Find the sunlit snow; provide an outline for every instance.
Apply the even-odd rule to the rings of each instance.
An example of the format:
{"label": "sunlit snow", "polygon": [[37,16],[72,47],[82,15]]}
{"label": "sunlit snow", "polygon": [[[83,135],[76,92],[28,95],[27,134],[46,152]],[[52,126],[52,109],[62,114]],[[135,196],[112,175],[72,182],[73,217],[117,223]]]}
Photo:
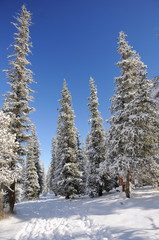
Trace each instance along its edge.
{"label": "sunlit snow", "polygon": [[79,198],[72,200],[66,200],[62,197],[56,197],[53,195],[42,196],[39,200],[31,201],[26,201],[16,204],[16,214],[0,222],[0,239],[11,240],[69,240],[73,239],[80,240],[126,240],[131,239],[138,240],[159,239],[159,192],[150,188],[146,187],[147,188],[135,190],[132,195],[132,198],[128,199],[125,198],[125,194],[113,191],[101,197],[91,199],[87,197]]}

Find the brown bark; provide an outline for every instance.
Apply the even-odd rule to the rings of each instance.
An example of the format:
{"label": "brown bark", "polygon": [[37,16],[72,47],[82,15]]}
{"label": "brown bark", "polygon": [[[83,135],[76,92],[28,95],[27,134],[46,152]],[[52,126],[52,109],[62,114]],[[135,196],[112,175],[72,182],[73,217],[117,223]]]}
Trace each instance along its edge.
{"label": "brown bark", "polygon": [[129,198],[130,198],[130,184],[131,178],[129,170],[126,177],[126,182],[125,189],[126,197]]}
{"label": "brown bark", "polygon": [[2,218],[4,213],[3,212],[3,200],[4,198],[3,194],[0,194],[0,215]]}
{"label": "brown bark", "polygon": [[126,184],[127,183],[123,182],[122,187],[122,192],[125,192]]}
{"label": "brown bark", "polygon": [[9,190],[9,201],[10,207],[10,211],[12,214],[14,210],[15,200],[15,182],[13,182],[10,187],[11,190]]}
{"label": "brown bark", "polygon": [[126,182],[123,181],[123,176],[120,176],[119,179],[119,186],[122,186],[122,192],[125,192],[125,186]]}

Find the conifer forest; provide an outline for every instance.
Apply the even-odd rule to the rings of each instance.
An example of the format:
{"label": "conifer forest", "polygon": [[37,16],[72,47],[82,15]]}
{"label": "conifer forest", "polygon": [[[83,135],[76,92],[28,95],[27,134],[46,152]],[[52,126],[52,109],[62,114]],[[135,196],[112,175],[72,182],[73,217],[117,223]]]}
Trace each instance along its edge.
{"label": "conifer forest", "polygon": [[[110,118],[106,120],[109,127],[105,130],[104,123],[99,107],[100,98],[96,84],[96,79],[92,78],[88,79],[89,91],[87,108],[90,116],[88,120],[90,129],[84,141],[75,124],[75,113],[73,107],[73,101],[67,80],[64,78],[59,103],[56,134],[52,133],[52,140],[50,144],[51,159],[47,171],[41,161],[41,148],[36,126],[31,117],[36,109],[34,107],[34,87],[35,81],[33,72],[30,68],[30,56],[34,50],[32,46],[30,30],[32,23],[32,14],[24,4],[13,20],[13,25],[15,30],[14,41],[11,46],[12,53],[8,58],[8,66],[5,70],[9,91],[3,93],[3,105],[0,111],[0,220],[8,216],[14,216],[16,204],[21,204],[25,201],[32,203],[49,196],[46,206],[51,209],[50,197],[54,195],[54,202],[58,199],[65,201],[61,207],[70,208],[69,202],[80,207],[84,211],[88,211],[84,205],[79,205],[75,200],[85,199],[97,209],[102,212],[102,204],[96,205],[99,200],[114,202],[113,195],[121,206],[135,197],[133,193],[139,189],[149,188],[157,194],[159,199],[158,187],[159,181],[159,113],[158,109],[159,101],[157,96],[156,85],[158,78],[148,79],[147,67],[143,62],[139,54],[129,43],[127,34],[123,31],[118,32],[117,47],[118,60],[115,64],[120,70],[120,76],[114,77],[114,93],[111,98],[110,113]],[[59,235],[54,230],[54,237],[40,235],[28,238],[18,235],[16,240],[25,239],[97,239],[101,240],[122,239],[145,239],[147,238],[133,238],[129,235],[122,238],[111,235],[111,231],[98,229],[98,234],[92,236],[93,226],[90,235],[82,238],[68,235]],[[83,220],[86,224],[86,219],[83,215]],[[151,237],[147,239],[157,239]],[[62,222],[59,226],[63,227]]]}

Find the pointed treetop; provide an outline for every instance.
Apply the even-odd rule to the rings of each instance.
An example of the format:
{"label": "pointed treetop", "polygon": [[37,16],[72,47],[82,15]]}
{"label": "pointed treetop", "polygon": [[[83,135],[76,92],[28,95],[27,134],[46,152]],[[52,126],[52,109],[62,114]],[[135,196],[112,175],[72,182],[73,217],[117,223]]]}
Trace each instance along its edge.
{"label": "pointed treetop", "polygon": [[67,87],[66,79],[64,78],[63,84],[63,88],[66,87]]}
{"label": "pointed treetop", "polygon": [[26,5],[24,3],[22,6],[22,10],[24,11],[28,10],[26,8]]}
{"label": "pointed treetop", "polygon": [[25,4],[24,5],[23,3],[22,8],[21,16],[23,16],[25,15],[23,14],[28,15],[28,20],[30,20],[29,25],[31,24],[31,17],[32,13],[31,15],[30,11],[28,11]]}
{"label": "pointed treetop", "polygon": [[123,32],[125,31],[120,31],[119,34],[119,38],[117,39],[124,39],[125,41],[125,39],[127,36],[128,35]]}
{"label": "pointed treetop", "polygon": [[95,82],[93,78],[91,76],[90,78],[90,88],[91,92],[90,93],[90,97],[87,99],[89,100],[88,107],[89,105],[89,110],[91,113],[91,118],[94,118],[100,115],[100,112],[98,110],[98,106],[99,104],[97,94],[97,87],[95,86]]}
{"label": "pointed treetop", "polygon": [[90,76],[90,83],[94,83],[94,79]]}
{"label": "pointed treetop", "polygon": [[136,53],[136,51],[134,50],[132,51],[131,49],[133,48],[128,44],[128,40],[127,42],[126,39],[127,35],[122,31],[120,31],[119,34],[118,41],[119,39],[118,43],[119,47],[117,49],[119,53],[120,55],[121,53],[121,59],[125,60],[126,59]]}
{"label": "pointed treetop", "polygon": [[[21,12],[16,15],[18,16],[14,18],[21,24],[19,25],[23,25],[25,21],[26,26],[28,26],[28,27],[32,24],[31,19],[31,15],[32,15],[30,11],[28,11],[25,4],[23,4],[21,8]],[[13,23],[14,26],[18,29],[19,29],[19,27],[17,23]]]}
{"label": "pointed treetop", "polygon": [[64,79],[63,84],[63,88],[61,93],[62,97],[62,99],[60,101],[61,105],[65,104],[65,103],[69,104],[70,108],[72,105],[72,98],[70,93],[67,87],[66,79]]}

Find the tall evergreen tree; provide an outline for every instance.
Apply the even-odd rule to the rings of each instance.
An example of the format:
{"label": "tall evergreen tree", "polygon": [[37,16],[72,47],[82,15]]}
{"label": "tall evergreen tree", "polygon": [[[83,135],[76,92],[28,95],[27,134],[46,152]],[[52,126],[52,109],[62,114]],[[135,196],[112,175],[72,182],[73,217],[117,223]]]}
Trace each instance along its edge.
{"label": "tall evergreen tree", "polygon": [[140,178],[146,170],[154,169],[154,162],[153,160],[156,154],[157,144],[158,139],[156,132],[158,132],[157,115],[155,102],[151,98],[150,96],[152,85],[151,81],[147,80],[146,66],[141,61],[139,56],[136,52],[131,50],[132,49],[125,40],[126,36],[123,32],[119,32],[119,45],[118,50],[121,55],[121,61],[116,64],[121,68],[121,76],[116,78],[115,79],[116,87],[114,96],[111,98],[112,104],[111,109],[112,115],[109,121],[111,125],[109,132],[108,143],[109,146],[107,154],[107,159],[109,159],[109,163],[113,169],[123,175],[126,180],[126,196],[130,198],[130,190],[129,186],[130,174],[133,175],[140,172]]}
{"label": "tall evergreen tree", "polygon": [[29,116],[28,116],[31,111],[33,111],[33,108],[29,107],[29,101],[32,101],[33,97],[29,94],[34,91],[29,88],[29,84],[33,83],[32,75],[32,71],[25,66],[32,64],[27,60],[28,53],[31,53],[30,48],[31,45],[29,33],[29,27],[31,24],[31,14],[26,8],[23,4],[22,9],[20,16],[16,16],[17,23],[12,24],[17,28],[18,32],[15,35],[14,42],[13,47],[14,45],[14,50],[13,54],[9,56],[12,59],[8,62],[10,67],[7,71],[7,75],[10,81],[9,83],[11,90],[6,97],[5,103],[3,111],[8,112],[11,116],[12,121],[12,125],[11,125],[13,133],[15,133],[17,142],[19,142],[19,148],[16,150],[19,155],[25,155],[26,151],[24,144],[28,138],[28,136],[25,132],[29,130],[30,126],[29,122],[30,122]]}
{"label": "tall evergreen tree", "polygon": [[89,194],[92,198],[93,197],[98,194],[99,196],[102,195],[102,186],[100,183],[98,176],[98,170],[100,163],[104,161],[105,159],[105,132],[104,130],[103,121],[99,111],[98,112],[98,108],[99,102],[98,104],[97,89],[95,85],[94,86],[94,81],[91,77],[90,80],[90,85],[91,91],[89,99],[89,104],[88,104],[91,115],[90,124],[91,122],[91,130],[90,134],[91,138],[91,142],[89,148],[89,155],[88,153],[89,161],[89,165],[88,182]]}
{"label": "tall evergreen tree", "polygon": [[[9,79],[9,82],[11,90],[6,97],[5,103],[3,109],[4,112],[8,112],[11,117],[11,127],[12,133],[16,135],[16,142],[21,143],[15,148],[15,152],[20,156],[26,156],[26,149],[25,144],[28,138],[27,132],[29,129],[29,114],[34,108],[29,107],[29,103],[32,99],[31,93],[33,92],[29,86],[33,81],[32,76],[32,71],[26,67],[31,64],[27,59],[28,54],[31,53],[30,48],[31,45],[29,32],[29,28],[31,24],[31,14],[23,4],[21,12],[16,18],[17,22],[12,24],[16,27],[18,32],[15,34],[13,46],[14,46],[14,51],[12,55],[10,55],[9,68],[7,71],[7,75]],[[12,198],[10,198],[10,204],[12,205],[11,210],[13,212],[14,204],[14,198],[15,198],[14,194],[11,194]],[[15,193],[15,184],[13,183],[11,187],[11,192]],[[15,164],[13,161],[11,165],[12,170],[15,168]]]}
{"label": "tall evergreen tree", "polygon": [[[60,146],[58,141],[57,145],[57,156],[57,160],[60,165],[62,171],[61,172],[59,182],[60,190],[60,194],[68,198],[72,197],[80,192],[81,185],[82,183],[80,173],[78,169],[77,158],[77,151],[75,131],[74,118],[75,118],[74,113],[72,109],[72,100],[66,84],[66,81],[64,79],[63,86],[62,94],[62,98],[60,101],[61,106],[59,110],[59,112],[60,130],[59,128],[60,137],[59,134],[57,138],[59,142],[60,140]],[[60,154],[58,154],[59,149],[58,148],[59,146],[60,148]]]}

